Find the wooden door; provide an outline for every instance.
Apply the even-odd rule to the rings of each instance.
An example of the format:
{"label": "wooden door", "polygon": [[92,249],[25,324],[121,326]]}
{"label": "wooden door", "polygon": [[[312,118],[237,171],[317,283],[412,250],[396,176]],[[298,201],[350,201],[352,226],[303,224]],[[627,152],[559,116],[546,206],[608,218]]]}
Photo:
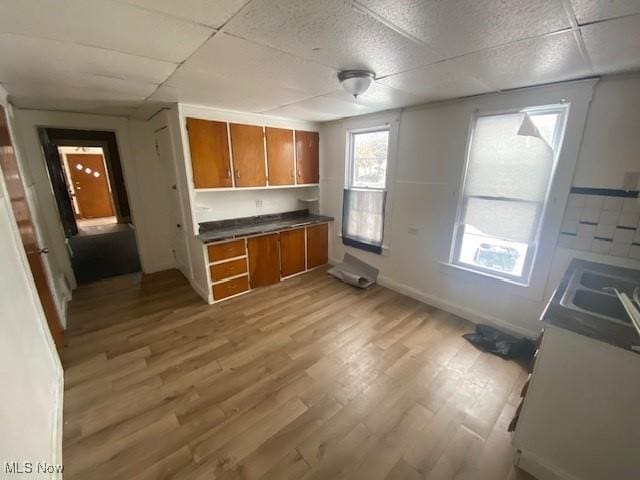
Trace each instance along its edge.
{"label": "wooden door", "polygon": [[307,268],[310,269],[328,263],[328,225],[327,223],[307,227]]}
{"label": "wooden door", "polygon": [[304,271],[306,267],[305,250],[305,228],[296,229],[280,232],[280,254],[281,276],[284,277]]}
{"label": "wooden door", "polygon": [[253,288],[274,284],[280,282],[280,266],[278,233],[249,238],[247,241],[249,261],[249,268],[250,286]]}
{"label": "wooden door", "polygon": [[231,169],[227,128],[227,123],[191,118],[187,118],[187,128],[189,140],[194,186],[196,188],[209,188],[232,187]]}
{"label": "wooden door", "polygon": [[46,249],[41,248],[38,244],[34,225],[32,219],[22,178],[19,169],[12,142],[10,137],[7,120],[4,108],[0,105],[0,168],[2,172],[11,204],[34,281],[53,339],[57,347],[62,346],[63,332],[59,316],[55,306],[54,298],[47,278],[44,263],[41,255],[46,253]]}
{"label": "wooden door", "polygon": [[295,184],[294,155],[293,130],[266,127],[266,137],[269,185],[290,185]]}
{"label": "wooden door", "polygon": [[264,139],[264,132],[262,127],[250,125],[230,124],[230,129],[234,171],[236,187],[253,187],[266,186],[266,173]]}
{"label": "wooden door", "polygon": [[319,136],[318,132],[296,131],[296,148],[297,170],[297,184],[310,184],[319,183]]}
{"label": "wooden door", "polygon": [[73,185],[73,189],[79,212],[78,218],[97,218],[113,216],[114,212],[112,202],[103,156],[100,154],[68,154],[66,157],[71,179]]}

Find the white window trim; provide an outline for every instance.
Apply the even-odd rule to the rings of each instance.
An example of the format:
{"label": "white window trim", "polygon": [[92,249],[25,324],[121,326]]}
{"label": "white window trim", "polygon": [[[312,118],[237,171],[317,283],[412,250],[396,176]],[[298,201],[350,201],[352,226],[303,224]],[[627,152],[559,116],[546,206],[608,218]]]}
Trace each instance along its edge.
{"label": "white window trim", "polygon": [[[457,207],[450,246],[449,258],[446,265],[457,269],[473,273],[521,287],[526,287],[530,286],[541,241],[541,236],[553,189],[556,179],[556,173],[558,165],[558,160],[561,154],[569,115],[570,102],[487,112],[475,112],[471,117],[465,156],[464,169],[458,191]],[[458,258],[463,236],[459,234],[461,225],[465,189],[467,178],[470,152],[477,119],[481,117],[501,115],[524,112],[537,114],[560,111],[559,123],[561,127],[554,132],[553,147],[554,151],[553,164],[535,236],[534,241],[528,249],[522,276],[516,276],[460,262]]]}
{"label": "white window trim", "polygon": [[[351,188],[351,134],[388,129],[389,134],[385,183],[386,197],[382,251],[382,255],[389,255],[391,243],[391,234],[393,211],[393,194],[397,164],[398,142],[400,122],[400,113],[395,113],[392,115],[376,116],[366,119],[354,119],[345,121],[346,126],[345,135],[345,145],[344,188]],[[340,220],[340,228],[336,229],[338,238],[342,239],[342,214],[343,208],[342,199],[339,210]],[[346,246],[344,248],[355,248]]]}

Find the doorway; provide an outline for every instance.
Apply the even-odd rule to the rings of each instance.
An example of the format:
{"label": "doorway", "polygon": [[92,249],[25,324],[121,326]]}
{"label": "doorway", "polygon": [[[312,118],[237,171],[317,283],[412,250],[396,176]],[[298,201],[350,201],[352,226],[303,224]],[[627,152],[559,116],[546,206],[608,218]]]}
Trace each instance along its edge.
{"label": "doorway", "polygon": [[90,283],[101,279],[140,271],[140,262],[135,237],[134,225],[131,220],[127,194],[121,167],[115,134],[111,132],[41,128],[39,132],[48,170],[69,249],[76,280],[80,284]]}

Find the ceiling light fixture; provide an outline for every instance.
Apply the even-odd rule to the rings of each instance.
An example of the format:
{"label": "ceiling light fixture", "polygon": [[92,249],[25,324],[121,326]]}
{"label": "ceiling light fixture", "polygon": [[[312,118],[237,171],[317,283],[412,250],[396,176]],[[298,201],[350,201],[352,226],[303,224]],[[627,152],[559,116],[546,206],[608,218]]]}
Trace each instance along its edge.
{"label": "ceiling light fixture", "polygon": [[338,79],[345,90],[356,98],[367,90],[375,77],[375,73],[370,71],[362,70],[346,70],[338,73]]}

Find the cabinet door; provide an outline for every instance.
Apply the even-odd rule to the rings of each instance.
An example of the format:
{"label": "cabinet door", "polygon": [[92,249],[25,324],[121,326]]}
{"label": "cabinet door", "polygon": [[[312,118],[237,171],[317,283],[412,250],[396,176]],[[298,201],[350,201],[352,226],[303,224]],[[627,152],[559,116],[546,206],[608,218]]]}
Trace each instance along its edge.
{"label": "cabinet door", "polygon": [[268,177],[270,185],[291,185],[295,183],[294,166],[294,153],[293,130],[266,127],[266,137],[268,168]]}
{"label": "cabinet door", "polygon": [[304,184],[319,183],[319,134],[316,132],[296,131],[297,178],[297,184]]}
{"label": "cabinet door", "polygon": [[262,127],[250,125],[230,124],[230,129],[235,179],[235,183],[236,187],[249,187],[266,186],[266,174],[264,140],[264,132]]}
{"label": "cabinet door", "polygon": [[231,187],[232,185],[228,138],[226,123],[192,118],[187,118],[187,127],[191,156],[194,184],[195,188],[206,188]]}
{"label": "cabinet door", "polygon": [[280,268],[278,233],[249,238],[247,241],[248,248],[250,285],[253,288],[274,284],[280,282]]}
{"label": "cabinet door", "polygon": [[285,277],[305,270],[305,228],[296,229],[280,232],[280,256],[281,276]]}
{"label": "cabinet door", "polygon": [[307,227],[307,268],[310,269],[328,263],[328,224],[323,224]]}

